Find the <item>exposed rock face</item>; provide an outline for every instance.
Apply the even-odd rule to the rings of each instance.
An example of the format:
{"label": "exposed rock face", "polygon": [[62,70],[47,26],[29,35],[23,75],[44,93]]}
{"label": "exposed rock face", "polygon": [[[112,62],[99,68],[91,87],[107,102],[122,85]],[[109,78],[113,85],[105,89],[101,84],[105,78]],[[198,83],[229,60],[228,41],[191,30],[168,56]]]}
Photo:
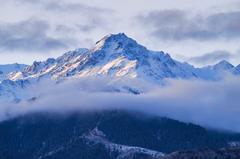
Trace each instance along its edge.
{"label": "exposed rock face", "polygon": [[[160,51],[152,51],[143,46],[133,39],[128,37],[123,33],[111,34],[104,37],[91,48],[88,49],[84,48],[80,48],[73,51],[70,51],[55,59],[54,58],[50,58],[45,61],[39,62],[35,62],[31,65],[26,67],[25,65],[11,65],[3,68],[2,70],[0,65],[0,89],[0,100],[2,99],[8,101],[24,101],[37,97],[28,95],[33,93],[26,93],[21,87],[17,88],[12,85],[6,85],[4,80],[11,80],[15,82],[21,81],[25,83],[35,85],[39,83],[39,81],[45,80],[49,80],[49,82],[58,82],[63,80],[74,79],[79,80],[83,78],[94,78],[99,77],[110,78],[116,80],[135,80],[144,81],[150,84],[162,84],[165,79],[173,78],[176,79],[188,79],[215,80],[221,80],[226,73],[238,75],[240,74],[240,66],[236,67],[224,60],[214,65],[201,68],[197,68],[185,62],[181,62],[174,59],[167,53]],[[130,86],[126,81],[123,90],[131,93],[138,94],[144,90]]]}

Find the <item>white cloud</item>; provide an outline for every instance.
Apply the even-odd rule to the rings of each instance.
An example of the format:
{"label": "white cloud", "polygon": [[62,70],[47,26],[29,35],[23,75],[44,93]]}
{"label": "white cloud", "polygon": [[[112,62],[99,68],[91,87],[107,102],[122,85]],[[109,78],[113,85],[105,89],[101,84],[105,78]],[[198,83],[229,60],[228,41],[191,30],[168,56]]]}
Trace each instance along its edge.
{"label": "white cloud", "polygon": [[86,111],[110,109],[123,109],[137,111],[142,111],[149,114],[163,116],[187,122],[190,122],[213,128],[231,130],[240,132],[240,120],[239,116],[240,110],[239,104],[240,100],[239,96],[240,92],[239,77],[230,76],[226,76],[225,80],[219,81],[182,80],[166,80],[166,86],[147,85],[144,83],[138,81],[137,86],[135,81],[129,81],[129,84],[144,89],[146,93],[135,95],[127,93],[119,93],[115,83],[109,83],[110,81],[106,79],[88,79],[69,82],[57,85],[48,85],[46,88],[46,83],[39,86],[35,86],[35,90],[40,96],[35,102],[22,102],[16,105],[12,104],[12,105],[1,103],[0,114],[1,119],[6,119],[10,117],[16,116],[32,112],[46,112],[65,113],[79,110],[80,111]]}

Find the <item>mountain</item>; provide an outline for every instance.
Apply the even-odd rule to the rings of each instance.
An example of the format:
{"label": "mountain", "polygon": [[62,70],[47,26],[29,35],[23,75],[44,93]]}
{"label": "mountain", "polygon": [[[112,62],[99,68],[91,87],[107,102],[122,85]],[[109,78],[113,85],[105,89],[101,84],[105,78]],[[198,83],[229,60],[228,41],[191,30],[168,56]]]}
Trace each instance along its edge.
{"label": "mountain", "polygon": [[[7,81],[10,80],[16,82],[15,84],[9,85],[9,82],[4,82],[0,83],[0,95],[5,97],[4,94],[10,94],[6,97],[11,97],[10,100],[18,101],[25,92],[22,89],[22,92],[15,91],[16,87],[19,83],[26,85],[35,84],[44,79],[55,81],[57,83],[60,81],[68,79],[79,79],[87,77],[107,77],[112,79],[126,81],[125,79],[137,79],[156,84],[162,84],[163,79],[172,78],[190,79],[219,80],[227,73],[238,75],[240,75],[240,66],[235,67],[227,61],[222,61],[214,65],[201,68],[197,68],[183,61],[183,63],[173,59],[169,54],[162,51],[152,51],[139,44],[134,40],[128,37],[123,33],[118,34],[111,34],[104,37],[100,40],[90,49],[82,48],[70,51],[57,58],[50,58],[42,62],[35,62],[31,65],[26,67],[24,65],[14,66],[18,72],[14,72],[7,75]],[[131,93],[138,94],[145,90],[142,90],[126,83],[125,85],[114,88],[112,89],[126,91]],[[27,95],[25,99],[35,98],[35,97]],[[10,71],[14,69],[9,69],[5,74]],[[19,91],[21,91],[21,86],[20,84]]]}
{"label": "mountain", "polygon": [[137,78],[146,79],[152,81],[156,81],[160,80],[164,78],[173,78],[177,77],[182,78],[188,78],[195,77],[194,71],[192,66],[185,63],[181,63],[177,61],[172,59],[169,54],[167,54],[161,51],[159,52],[151,51],[139,44],[134,40],[128,37],[125,34],[121,33],[120,34],[108,35],[103,38],[97,42],[95,46],[89,49],[77,49],[77,50],[68,52],[61,56],[56,59],[49,59],[43,62],[35,62],[24,70],[13,75],[10,79],[14,80],[23,79],[47,77],[51,77],[53,79],[57,79],[65,77],[107,76],[114,77],[118,77]]}
{"label": "mountain", "polygon": [[233,73],[237,75],[239,75],[240,73],[240,64],[234,68]]}
{"label": "mountain", "polygon": [[[229,142],[236,141],[240,141],[240,134],[236,134],[225,132],[220,132],[206,129],[197,125],[185,123],[166,118],[154,117],[147,116],[140,113],[118,110],[116,111],[88,112],[82,112],[70,114],[64,116],[56,114],[51,114],[47,113],[26,115],[6,121],[0,123],[0,130],[1,134],[0,139],[0,153],[1,159],[5,159],[9,158],[13,159],[17,158],[56,159],[68,158],[69,159],[94,159],[97,157],[107,159],[147,159],[145,158],[156,159],[166,158],[173,159],[180,159],[175,156],[183,156],[183,154],[193,156],[190,151],[172,153],[178,150],[201,149],[203,148],[211,150],[230,146]],[[207,159],[216,159],[210,157]],[[240,155],[238,150],[238,157]],[[225,155],[227,153],[221,153]]]}
{"label": "mountain", "polygon": [[[24,69],[28,66],[24,64],[20,64],[14,63],[16,64],[12,64],[0,65],[0,101],[7,99],[17,102],[22,98],[24,94],[23,89],[24,88],[30,83],[27,81],[20,80],[14,81],[7,79],[14,74],[15,74],[24,70]],[[22,93],[17,93],[17,92],[21,92]]]}
{"label": "mountain", "polygon": [[27,68],[27,65],[21,64],[20,64],[14,63],[16,64],[12,64],[0,65],[0,81],[1,81],[8,78],[8,74],[16,72],[23,71],[26,66]]}
{"label": "mountain", "polygon": [[30,98],[29,95],[26,94],[29,93],[24,90],[31,84],[28,81],[24,80],[20,80],[14,81],[10,80],[6,79],[8,80],[3,80],[0,84],[0,102],[7,102],[12,101],[17,103],[21,101],[22,99],[26,99]]}
{"label": "mountain", "polygon": [[226,71],[237,74],[240,72],[238,68],[236,68],[231,64],[226,61],[222,61],[215,65],[201,68],[197,68],[185,62],[183,63],[173,59],[170,55],[161,51],[152,51],[139,44],[134,40],[128,37],[123,32],[118,34],[113,34],[105,36],[90,49],[79,49],[65,53],[64,55],[57,58],[50,58],[43,62],[34,62],[33,65],[29,66],[24,70],[14,74],[9,78],[12,80],[27,79],[48,77],[56,80],[61,78],[72,77],[77,78],[91,76],[106,76],[120,78],[126,77],[129,78],[138,78],[153,82],[158,82],[165,78],[185,78],[216,79],[221,73]]}
{"label": "mountain", "polygon": [[[136,83],[128,83],[128,79],[136,80],[142,80],[147,84],[161,84],[167,78],[182,79],[220,80],[226,73],[231,74],[240,75],[240,65],[234,66],[226,61],[221,61],[215,65],[197,68],[187,63],[178,61],[174,59],[167,53],[160,51],[153,51],[149,50],[124,34],[122,33],[108,35],[99,40],[93,47],[88,49],[82,48],[70,51],[57,58],[50,58],[45,61],[39,62],[35,61],[32,65],[16,70],[6,71],[4,77],[0,83],[0,101],[8,102],[10,101],[15,103],[17,108],[24,108],[19,112],[23,112],[21,116],[13,118],[11,112],[18,114],[19,111],[13,112],[13,106],[2,113],[10,116],[7,121],[0,121],[0,158],[6,159],[10,158],[59,159],[64,158],[73,159],[77,158],[82,159],[93,159],[97,158],[112,159],[178,159],[207,158],[212,159],[219,158],[223,159],[234,158],[239,158],[240,133],[212,130],[194,124],[181,122],[176,120],[160,117],[154,117],[139,113],[113,109],[93,112],[89,111],[71,113],[71,111],[65,113],[63,107],[60,113],[43,110],[39,112],[34,107],[32,113],[24,114],[28,107],[41,97],[50,95],[52,85],[56,88],[54,100],[59,100],[59,106],[61,101],[60,98],[64,98],[65,104],[70,107],[69,101],[75,99],[65,99],[68,97],[58,95],[58,88],[64,85],[64,91],[71,91],[71,87],[79,91],[91,93],[96,93],[99,98],[103,97],[99,93],[115,93],[114,96],[121,92],[123,96],[128,92],[133,97],[146,93],[138,87]],[[91,86],[91,77],[100,77],[107,83],[106,86],[99,82]],[[70,80],[75,80],[71,86],[66,84]],[[83,78],[87,79],[82,85],[78,85]],[[96,103],[96,108],[101,106],[105,103]],[[127,107],[131,109],[131,105],[126,100]],[[40,105],[47,101],[45,97],[45,100],[39,102]],[[113,105],[119,101],[114,101]],[[51,103],[47,104],[51,107]]]}

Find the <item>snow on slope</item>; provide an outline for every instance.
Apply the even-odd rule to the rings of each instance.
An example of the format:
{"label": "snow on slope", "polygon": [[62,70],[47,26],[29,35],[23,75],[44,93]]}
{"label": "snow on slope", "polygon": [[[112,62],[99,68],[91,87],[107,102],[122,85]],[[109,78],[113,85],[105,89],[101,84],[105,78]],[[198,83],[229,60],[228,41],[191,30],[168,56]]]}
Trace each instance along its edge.
{"label": "snow on slope", "polygon": [[1,81],[0,86],[0,102],[7,102],[11,101],[18,102],[22,99],[24,99],[28,98],[27,92],[24,91],[26,87],[30,84],[27,80],[22,80],[14,81],[6,79],[6,80]]}
{"label": "snow on slope", "polygon": [[12,72],[16,72],[23,71],[23,69],[28,65],[20,64],[14,63],[16,64],[12,64],[0,65],[0,81],[1,81],[8,78],[8,74]]}
{"label": "snow on slope", "polygon": [[177,61],[172,59],[169,54],[167,54],[161,51],[159,52],[151,51],[139,44],[134,40],[128,37],[124,33],[114,35],[108,35],[96,43],[94,47],[90,49],[78,49],[74,51],[69,52],[60,57],[56,59],[49,59],[44,62],[34,62],[32,66],[27,67],[23,72],[19,72],[11,77],[10,79],[15,80],[21,79],[36,78],[40,78],[44,76],[49,76],[53,79],[57,79],[65,77],[74,77],[99,76],[122,77],[146,79],[152,81],[158,81],[164,78],[188,78],[197,77],[194,71],[194,67],[186,63],[181,63]]}
{"label": "snow on slope", "polygon": [[[238,75],[240,74],[240,64],[236,67],[226,61],[222,61],[214,65],[201,68],[197,68],[187,63],[183,63],[176,60],[172,59],[170,55],[161,51],[152,51],[139,44],[134,40],[128,37],[123,32],[118,34],[111,34],[104,37],[99,41],[91,49],[77,49],[73,51],[70,51],[55,59],[54,58],[50,58],[42,62],[35,62],[30,66],[28,66],[24,69],[8,75],[9,79],[16,82],[20,80],[26,83],[32,83],[36,84],[40,79],[50,79],[57,82],[66,79],[71,78],[78,79],[84,77],[106,77],[114,79],[119,79],[124,81],[126,79],[134,79],[143,80],[152,83],[161,83],[163,79],[168,78],[196,79],[213,80],[220,79],[226,72]],[[125,87],[131,92],[135,92],[139,93],[139,91],[126,85]],[[9,86],[11,91],[14,92],[15,87]],[[0,93],[5,94],[3,88]],[[5,87],[3,82],[0,87]]]}
{"label": "snow on slope", "polygon": [[[77,139],[82,139],[90,146],[98,145],[99,144],[103,145],[106,150],[111,154],[111,153],[118,154],[116,158],[118,159],[122,159],[129,158],[128,156],[131,156],[131,154],[140,154],[147,155],[155,159],[156,157],[156,159],[160,158],[164,156],[164,153],[148,149],[140,147],[134,146],[123,145],[114,143],[109,141],[105,138],[105,134],[96,127],[92,130],[85,134],[76,138]],[[60,146],[49,152],[41,156],[40,157],[40,158],[44,158],[53,156],[58,153],[67,149],[67,145],[60,145]],[[70,143],[72,142],[71,140]]]}
{"label": "snow on slope", "polygon": [[202,68],[197,68],[187,63],[182,63],[171,58],[170,55],[161,51],[158,52],[149,50],[124,34],[120,33],[118,34],[112,34],[106,36],[97,42],[95,46],[89,49],[79,49],[68,52],[56,59],[51,58],[43,62],[35,62],[23,71],[14,74],[9,78],[13,80],[35,78],[49,77],[56,80],[62,78],[71,77],[75,78],[91,76],[106,76],[120,78],[124,77],[131,78],[137,78],[157,82],[165,78],[192,78],[211,79],[215,79],[220,72],[228,71],[232,73],[238,74],[240,69],[232,65],[226,61],[222,61],[215,65]]}
{"label": "snow on slope", "polygon": [[140,147],[124,145],[113,143],[109,141],[105,138],[105,134],[96,127],[87,134],[81,137],[87,139],[89,144],[97,144],[99,143],[104,145],[106,149],[107,149],[111,152],[117,152],[121,155],[118,156],[118,158],[124,158],[124,156],[126,156],[132,153],[132,154],[136,153],[140,153],[149,155],[153,157],[154,158],[159,158],[165,155],[164,154],[164,153],[148,149]]}

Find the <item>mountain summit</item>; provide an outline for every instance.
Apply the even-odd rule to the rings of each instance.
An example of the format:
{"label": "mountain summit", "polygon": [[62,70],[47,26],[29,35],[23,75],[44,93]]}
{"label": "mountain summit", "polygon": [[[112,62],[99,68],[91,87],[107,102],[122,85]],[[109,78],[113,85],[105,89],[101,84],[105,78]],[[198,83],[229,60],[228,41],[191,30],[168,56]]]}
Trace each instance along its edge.
{"label": "mountain summit", "polygon": [[202,68],[197,68],[187,63],[183,63],[176,60],[172,59],[170,55],[161,51],[152,51],[139,44],[134,40],[123,33],[118,34],[111,34],[105,36],[100,40],[90,49],[78,49],[68,52],[61,56],[55,59],[54,58],[50,58],[42,62],[34,62],[33,65],[29,66],[24,70],[11,75],[10,79],[15,81],[21,79],[37,79],[45,77],[51,78],[55,80],[63,78],[73,77],[104,76],[119,78],[125,77],[130,78],[137,78],[150,81],[158,82],[165,78],[190,78],[213,79],[217,78],[224,70],[236,74],[240,71],[227,61],[222,61],[215,65]]}
{"label": "mountain summit", "polygon": [[148,50],[143,46],[139,44],[134,40],[128,37],[123,33],[118,33],[120,34],[111,34],[104,37],[99,41],[96,44],[93,48],[92,51],[105,51],[109,53],[110,54],[120,54],[129,58],[130,59],[140,59],[149,55],[147,54]]}
{"label": "mountain summit", "polygon": [[158,81],[164,78],[188,78],[197,77],[194,67],[186,63],[182,63],[175,60],[170,57],[170,55],[161,51],[158,52],[149,50],[145,47],[139,44],[134,40],[128,37],[123,33],[117,34],[111,34],[104,37],[95,44],[96,45],[89,49],[79,49],[65,53],[64,55],[59,57],[56,59],[49,59],[43,62],[34,62],[32,66],[27,67],[24,71],[17,73],[11,76],[11,80],[27,79],[34,78],[51,77],[52,79],[56,79],[68,77],[99,76],[119,77],[138,78],[145,79],[153,81]]}
{"label": "mountain summit", "polygon": [[[235,67],[227,61],[222,61],[215,65],[201,68],[197,68],[185,62],[183,63],[173,59],[169,54],[162,51],[152,51],[141,45],[131,38],[130,38],[123,33],[111,34],[105,36],[92,47],[88,49],[84,48],[81,48],[68,52],[57,58],[50,58],[42,62],[36,62],[22,70],[8,74],[6,79],[0,83],[1,92],[7,92],[9,96],[14,95],[14,99],[16,99],[16,87],[20,90],[30,84],[38,82],[41,79],[50,79],[56,81],[72,78],[79,79],[83,77],[107,77],[113,79],[138,79],[153,83],[162,83],[162,80],[168,78],[176,78],[187,79],[194,78],[206,80],[215,80],[220,78],[227,72],[238,75],[240,74],[239,66]],[[138,93],[136,90],[131,88],[129,92]],[[126,89],[129,90],[129,85]]]}

